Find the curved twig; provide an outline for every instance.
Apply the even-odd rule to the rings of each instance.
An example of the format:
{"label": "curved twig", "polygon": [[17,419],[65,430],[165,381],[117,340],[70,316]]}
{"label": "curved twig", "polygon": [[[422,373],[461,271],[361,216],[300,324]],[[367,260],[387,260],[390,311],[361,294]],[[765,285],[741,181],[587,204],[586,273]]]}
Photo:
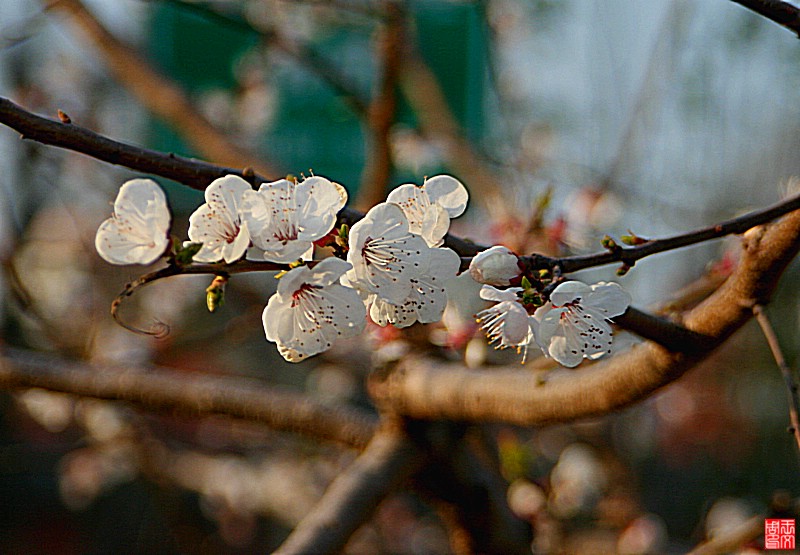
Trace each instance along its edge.
{"label": "curved twig", "polygon": [[[165,323],[158,321],[149,329],[142,329],[122,321],[119,311],[121,305],[125,298],[132,296],[135,291],[158,280],[179,275],[193,275],[206,274],[221,275],[227,277],[233,274],[263,271],[279,271],[288,269],[289,265],[280,264],[264,261],[241,260],[230,264],[225,263],[180,265],[172,264],[155,271],[147,273],[128,283],[120,294],[111,303],[111,315],[118,324],[128,330],[138,334],[162,338],[169,334],[169,326]],[[313,267],[316,263],[312,261],[307,264]]]}

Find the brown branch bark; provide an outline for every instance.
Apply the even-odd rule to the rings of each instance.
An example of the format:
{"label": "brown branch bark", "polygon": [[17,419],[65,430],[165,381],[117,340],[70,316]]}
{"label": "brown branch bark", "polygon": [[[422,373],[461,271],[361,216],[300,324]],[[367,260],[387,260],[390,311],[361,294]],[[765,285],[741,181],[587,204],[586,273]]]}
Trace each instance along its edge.
{"label": "brown branch bark", "polygon": [[352,465],[334,480],[317,505],[299,524],[275,553],[281,555],[335,553],[341,551],[352,534],[370,518],[378,503],[395,489],[404,480],[413,474],[423,463],[425,459],[421,450],[397,428],[391,427],[379,431]]}
{"label": "brown branch bark", "polygon": [[369,133],[365,167],[363,171],[357,201],[357,208],[365,211],[385,199],[393,165],[390,138],[391,129],[394,123],[397,104],[397,89],[404,46],[405,26],[405,13],[397,3],[387,3],[386,8],[388,12],[379,43],[381,75],[377,85],[374,98],[369,107],[368,118]]}
{"label": "brown branch bark", "polygon": [[338,406],[334,407],[313,401],[303,395],[268,387],[249,379],[208,375],[184,374],[164,369],[97,366],[9,348],[0,355],[0,389],[37,387],[59,392],[108,400],[125,401],[147,409],[173,411],[191,414],[221,414],[264,424],[274,429],[337,442],[359,448],[365,446],[375,431],[377,418],[370,414],[356,409]]}
{"label": "brown branch bark", "polygon": [[383,409],[422,419],[442,418],[479,421],[500,421],[522,425],[539,425],[605,414],[644,399],[661,387],[677,379],[752,317],[752,307],[768,301],[786,267],[800,249],[800,211],[795,211],[769,226],[755,228],[744,236],[742,260],[729,279],[710,297],[684,315],[684,326],[690,330],[708,338],[704,351],[693,354],[669,350],[650,341],[597,364],[574,371],[560,373],[546,380],[525,370],[484,371],[438,366],[419,360],[409,361],[388,375],[375,377],[369,386],[373,397]]}
{"label": "brown branch bark", "polygon": [[180,87],[171,80],[153,69],[147,61],[129,46],[124,44],[108,31],[79,0],[59,0],[48,5],[54,11],[59,11],[69,16],[70,21],[83,33],[102,57],[113,76],[121,83],[149,110],[175,127],[186,141],[199,153],[222,164],[243,168],[252,167],[263,173],[270,174],[280,173],[256,155],[236,146],[214,127],[194,106]]}

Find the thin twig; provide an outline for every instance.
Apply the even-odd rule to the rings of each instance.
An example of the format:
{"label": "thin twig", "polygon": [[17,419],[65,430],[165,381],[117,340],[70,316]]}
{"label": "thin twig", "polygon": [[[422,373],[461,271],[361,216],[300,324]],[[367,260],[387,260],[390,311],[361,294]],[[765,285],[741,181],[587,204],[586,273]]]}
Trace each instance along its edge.
{"label": "thin twig", "polygon": [[292,432],[315,438],[333,441],[355,447],[363,447],[374,433],[377,419],[371,414],[354,408],[318,403],[301,394],[266,386],[255,380],[243,378],[181,373],[161,368],[139,368],[94,365],[16,349],[8,349],[0,353],[0,388],[22,388],[37,387],[65,393],[102,399],[125,401],[148,409],[193,414],[221,414],[264,424],[276,430]]}
{"label": "thin twig", "polygon": [[423,453],[401,430],[392,427],[379,431],[352,465],[335,479],[316,506],[298,525],[275,553],[285,555],[340,552],[352,534],[371,517],[379,502],[426,462]]}
{"label": "thin twig", "polygon": [[800,208],[800,195],[796,195],[771,206],[707,227],[661,239],[650,240],[640,245],[629,247],[619,247],[613,250],[593,254],[559,258],[546,257],[539,255],[523,257],[533,269],[552,269],[557,266],[565,274],[588,268],[619,262],[631,267],[639,260],[652,255],[681,248],[733,234],[740,234],[756,226],[770,222],[788,213]]}
{"label": "thin twig", "polygon": [[762,305],[756,304],[753,308],[753,312],[769,346],[773,356],[781,372],[787,389],[787,393],[789,404],[789,411],[791,426],[790,430],[800,450],[800,397],[798,394],[798,384],[792,371],[785,359],[778,338]]}
{"label": "thin twig", "polygon": [[[242,260],[229,264],[221,263],[207,264],[193,264],[182,266],[171,264],[161,269],[144,274],[127,284],[119,295],[111,303],[111,315],[118,324],[134,333],[162,338],[169,334],[169,328],[165,323],[157,321],[150,329],[143,329],[127,323],[120,318],[119,310],[125,298],[132,296],[138,289],[159,280],[180,275],[198,275],[209,274],[225,276],[242,273],[289,270],[289,265],[263,261]],[[312,268],[317,262],[311,261],[307,265]]]}

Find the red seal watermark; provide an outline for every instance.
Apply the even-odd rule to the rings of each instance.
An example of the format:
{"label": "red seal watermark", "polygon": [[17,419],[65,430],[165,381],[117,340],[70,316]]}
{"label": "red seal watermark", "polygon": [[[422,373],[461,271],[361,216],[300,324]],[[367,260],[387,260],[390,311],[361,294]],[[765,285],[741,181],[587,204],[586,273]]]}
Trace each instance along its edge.
{"label": "red seal watermark", "polygon": [[764,528],[765,550],[782,550],[795,549],[796,537],[795,519],[765,519]]}

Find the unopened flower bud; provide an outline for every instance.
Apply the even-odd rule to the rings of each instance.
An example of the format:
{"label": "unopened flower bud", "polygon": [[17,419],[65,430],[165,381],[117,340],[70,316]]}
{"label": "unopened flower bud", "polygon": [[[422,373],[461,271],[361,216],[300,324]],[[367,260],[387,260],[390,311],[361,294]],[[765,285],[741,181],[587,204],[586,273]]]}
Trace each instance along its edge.
{"label": "unopened flower bud", "polygon": [[216,275],[209,287],[206,289],[207,297],[207,309],[212,313],[224,303],[224,299],[225,285],[227,284],[228,278],[224,276]]}
{"label": "unopened flower bud", "polygon": [[469,271],[470,276],[476,281],[480,283],[499,286],[502,285],[509,285],[511,279],[518,276],[521,272],[518,263],[519,257],[507,248],[502,246],[494,246],[474,256],[470,264]]}

